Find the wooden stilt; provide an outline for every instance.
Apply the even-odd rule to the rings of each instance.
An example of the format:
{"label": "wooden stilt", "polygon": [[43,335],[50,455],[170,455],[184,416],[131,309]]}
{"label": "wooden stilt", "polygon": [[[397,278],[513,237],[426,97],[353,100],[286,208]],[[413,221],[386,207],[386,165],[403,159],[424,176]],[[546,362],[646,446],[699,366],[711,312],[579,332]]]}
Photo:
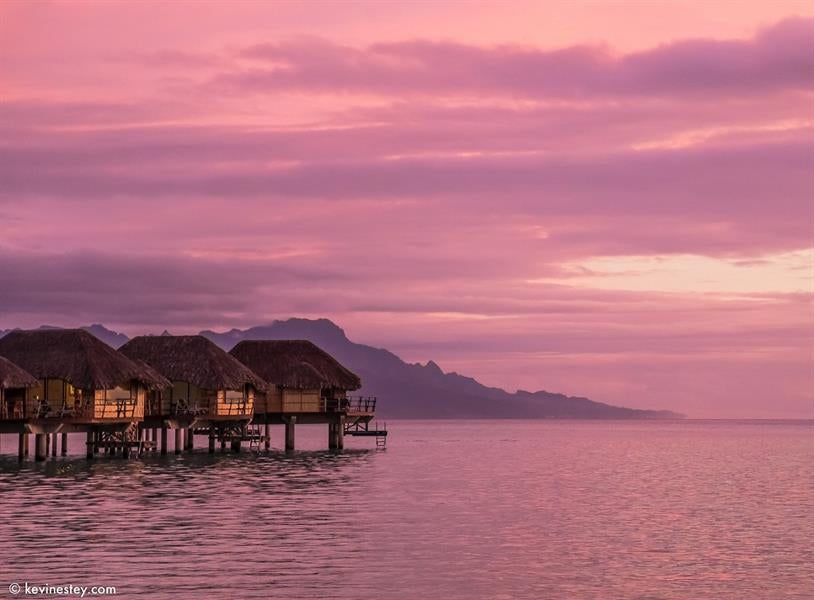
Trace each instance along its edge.
{"label": "wooden stilt", "polygon": [[270,450],[270,426],[268,422],[266,422],[264,428],[264,438],[265,450],[268,451]]}
{"label": "wooden stilt", "polygon": [[27,434],[21,432],[18,437],[18,460],[23,461],[25,457],[25,449],[27,445]]}
{"label": "wooden stilt", "polygon": [[219,428],[220,444],[221,451],[225,451],[226,447],[225,432],[223,427],[222,426]]}
{"label": "wooden stilt", "polygon": [[51,455],[52,457],[56,457],[57,453],[58,439],[58,435],[59,434],[55,433],[50,437],[52,437],[51,446]]}
{"label": "wooden stilt", "polygon": [[296,417],[292,416],[286,420],[285,427],[285,451],[293,451],[295,448],[295,435]]}
{"label": "wooden stilt", "polygon": [[62,433],[60,437],[61,437],[61,453],[60,451],[61,456],[67,456],[68,450],[68,434],[66,433]]}
{"label": "wooden stilt", "polygon": [[49,434],[43,434],[41,435],[45,435],[45,454],[46,458],[50,453],[51,447],[51,435]]}
{"label": "wooden stilt", "polygon": [[22,435],[26,436],[25,437],[24,448],[24,457],[28,457],[30,453],[30,445],[29,434],[27,433]]}
{"label": "wooden stilt", "polygon": [[233,438],[231,442],[231,446],[232,452],[236,453],[240,453],[241,451],[241,442],[240,438]]}
{"label": "wooden stilt", "polygon": [[88,431],[86,435],[86,459],[93,459],[96,452],[96,436],[94,431]]}
{"label": "wooden stilt", "polygon": [[328,427],[328,446],[331,451],[337,448],[336,424],[329,420]]}
{"label": "wooden stilt", "polygon": [[167,441],[168,443],[167,436],[168,432],[166,426],[162,426],[161,431],[161,448],[160,452],[162,456],[167,454]]}
{"label": "wooden stilt", "polygon": [[208,452],[211,454],[215,453],[215,428],[211,425],[209,429],[208,444]]}
{"label": "wooden stilt", "polygon": [[35,461],[42,461],[46,460],[47,454],[47,441],[48,437],[47,434],[35,434]]}
{"label": "wooden stilt", "polygon": [[175,454],[180,454],[182,451],[182,434],[183,432],[181,428],[176,428],[174,431],[175,442],[174,446],[175,446],[174,450]]}
{"label": "wooden stilt", "polygon": [[342,450],[344,447],[344,439],[345,417],[340,415],[339,419],[336,425],[336,443],[337,449]]}

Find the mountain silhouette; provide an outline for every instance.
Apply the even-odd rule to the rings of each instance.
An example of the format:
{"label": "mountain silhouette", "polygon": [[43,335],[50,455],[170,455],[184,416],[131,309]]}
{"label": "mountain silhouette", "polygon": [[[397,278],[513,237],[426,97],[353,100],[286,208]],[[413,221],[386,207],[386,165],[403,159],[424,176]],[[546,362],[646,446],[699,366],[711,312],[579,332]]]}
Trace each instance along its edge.
{"label": "mountain silhouette", "polygon": [[[315,343],[361,377],[364,387],[357,393],[379,397],[378,418],[409,418],[426,419],[449,418],[550,418],[629,419],[680,418],[684,416],[670,411],[631,409],[545,391],[510,393],[502,389],[485,386],[474,379],[452,372],[446,373],[432,359],[425,364],[406,362],[388,350],[357,343],[348,339],[343,329],[328,319],[310,319],[293,318],[243,330],[235,329],[221,333],[205,330],[200,333],[227,351],[243,340],[272,339],[304,339]],[[118,348],[128,340],[127,335],[107,329],[101,323],[82,327],[112,347]],[[9,331],[0,331],[0,337]]]}
{"label": "mountain silhouette", "polygon": [[228,351],[241,340],[264,339],[306,339],[320,346],[361,377],[363,383],[362,394],[378,396],[380,400],[377,412],[381,418],[604,418],[630,419],[653,418],[678,418],[683,416],[669,411],[640,410],[614,406],[579,397],[572,397],[546,391],[509,393],[504,390],[483,385],[472,378],[455,373],[445,373],[433,360],[425,364],[407,363],[388,350],[373,347],[351,341],[340,327],[328,319],[314,320],[294,318],[244,330],[236,329],[221,333],[206,330],[200,333]]}

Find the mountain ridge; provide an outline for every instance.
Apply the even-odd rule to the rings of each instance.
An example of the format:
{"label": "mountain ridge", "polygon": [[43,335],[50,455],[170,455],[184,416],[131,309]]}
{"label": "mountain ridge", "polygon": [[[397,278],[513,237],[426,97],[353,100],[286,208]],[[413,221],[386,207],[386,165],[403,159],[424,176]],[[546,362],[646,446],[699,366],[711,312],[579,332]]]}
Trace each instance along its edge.
{"label": "mountain ridge", "polygon": [[[543,391],[530,392],[521,390],[511,393],[499,388],[484,385],[473,378],[453,372],[444,372],[436,362],[429,360],[426,364],[405,362],[391,351],[351,341],[342,328],[328,319],[314,319],[290,318],[241,330],[236,328],[223,332],[204,330],[199,333],[227,351],[243,339],[306,339],[321,347],[362,378],[363,388],[357,393],[380,397],[378,415],[382,418],[415,418],[426,419],[449,418],[576,418],[587,419],[650,419],[681,418],[685,416],[670,411],[626,408],[594,401],[587,398]],[[127,335],[108,329],[99,323],[82,328],[117,349],[128,340]],[[9,331],[0,331],[0,337]]]}

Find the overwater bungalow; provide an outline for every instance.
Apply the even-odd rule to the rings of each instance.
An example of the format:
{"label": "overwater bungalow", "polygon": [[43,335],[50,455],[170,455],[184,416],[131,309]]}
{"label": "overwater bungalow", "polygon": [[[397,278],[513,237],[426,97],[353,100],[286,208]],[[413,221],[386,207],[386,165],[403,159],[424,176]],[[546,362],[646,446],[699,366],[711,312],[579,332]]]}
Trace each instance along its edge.
{"label": "overwater bungalow", "polygon": [[194,433],[208,433],[210,438],[210,450],[214,452],[214,438],[218,437],[223,442],[228,438],[238,442],[246,436],[246,426],[252,418],[256,393],[266,391],[266,383],[246,366],[203,336],[161,336],[137,336],[121,347],[120,351],[130,359],[142,361],[172,382],[170,389],[149,403],[152,409],[145,417],[145,427],[162,427],[162,440],[167,427],[176,429],[176,453],[181,448],[181,430],[186,430],[185,448],[191,449]]}
{"label": "overwater bungalow", "polygon": [[258,395],[255,405],[256,420],[263,423],[286,423],[286,448],[294,449],[294,423],[329,423],[329,447],[342,448],[342,435],[362,429],[367,430],[367,425],[375,414],[376,398],[348,398],[348,392],[361,388],[361,379],[341,364],[332,356],[311,342],[303,340],[246,340],[237,344],[230,353],[264,379],[270,385],[266,392]]}
{"label": "overwater bungalow", "polygon": [[[37,381],[26,388],[22,404],[18,392],[11,412],[5,411],[2,431],[16,431],[21,434],[34,433],[37,437],[37,459],[43,459],[46,446],[41,436],[54,433],[88,432],[88,443],[101,441],[101,435],[106,436],[106,443],[125,443],[139,433],[133,425],[143,419],[147,391],[169,386],[169,382],[154,371],[129,359],[86,331],[79,329],[43,329],[27,331],[16,330],[0,339],[0,355],[31,374]],[[63,453],[67,442],[63,435]]]}
{"label": "overwater bungalow", "polygon": [[0,356],[0,420],[6,421],[15,420],[21,420],[25,418],[25,408],[26,390],[37,385],[38,381],[35,377],[4,357]]}

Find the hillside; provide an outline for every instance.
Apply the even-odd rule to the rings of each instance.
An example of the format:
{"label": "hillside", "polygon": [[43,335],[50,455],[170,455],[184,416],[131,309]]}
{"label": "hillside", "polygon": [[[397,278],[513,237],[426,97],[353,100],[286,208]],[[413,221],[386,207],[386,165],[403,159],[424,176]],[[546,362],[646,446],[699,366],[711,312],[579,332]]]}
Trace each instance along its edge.
{"label": "hillside", "polygon": [[[359,394],[379,396],[380,401],[378,414],[383,418],[556,418],[625,419],[678,418],[684,416],[668,411],[640,410],[614,406],[579,397],[572,397],[546,391],[509,393],[504,390],[483,385],[472,378],[455,373],[445,373],[433,360],[423,364],[406,362],[388,350],[357,343],[348,339],[344,331],[329,319],[311,320],[294,318],[244,330],[235,329],[221,333],[207,330],[200,332],[227,351],[243,339],[307,339],[320,346],[361,377],[364,386]],[[128,340],[126,335],[112,331],[98,323],[83,328],[117,349]],[[0,337],[9,331],[0,331]]]}

